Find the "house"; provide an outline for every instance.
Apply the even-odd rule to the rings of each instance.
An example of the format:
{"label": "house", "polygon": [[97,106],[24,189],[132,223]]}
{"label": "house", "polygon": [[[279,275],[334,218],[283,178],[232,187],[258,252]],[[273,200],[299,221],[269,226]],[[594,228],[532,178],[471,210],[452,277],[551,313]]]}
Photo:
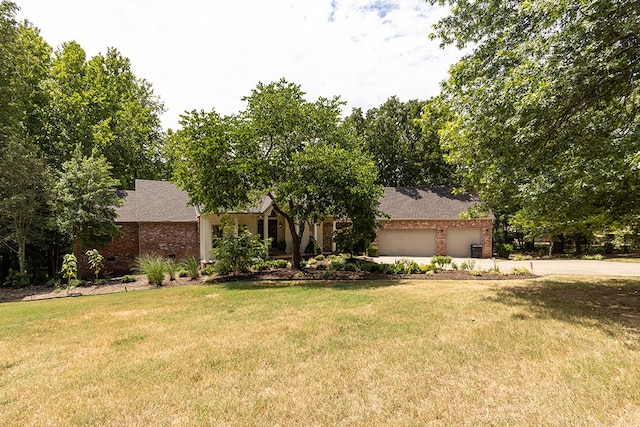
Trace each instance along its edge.
{"label": "house", "polygon": [[[485,259],[492,256],[492,229],[493,215],[483,219],[462,219],[461,215],[481,202],[477,197],[468,194],[453,195],[453,187],[442,187],[387,187],[380,203],[380,210],[390,216],[378,218],[382,226],[378,231],[373,245],[378,246],[378,255],[428,257],[436,255],[448,255],[456,257],[470,257],[472,244]],[[230,215],[236,225],[243,227],[254,234],[273,239],[273,244],[285,247],[286,253],[291,253],[292,241],[288,223],[274,211],[269,198],[264,198],[258,205],[246,212],[235,212]],[[332,218],[328,218],[320,223],[306,225],[302,238],[301,248],[303,252],[310,238],[314,237],[324,253],[336,251],[332,233],[341,225]],[[200,212],[200,255],[202,260],[211,261],[211,251],[214,240],[222,236],[223,217]]]}
{"label": "house", "polygon": [[115,222],[121,228],[122,236],[113,238],[111,243],[99,251],[103,255],[106,272],[113,274],[128,273],[134,260],[141,254],[152,253],[178,259],[199,255],[199,233],[197,212],[194,207],[188,205],[189,196],[170,182],[135,179],[135,190],[123,191],[124,205],[116,209],[118,216]]}
{"label": "house", "polygon": [[[179,259],[194,255],[204,262],[212,261],[211,251],[215,240],[222,237],[225,216],[203,212],[199,207],[189,206],[189,196],[170,182],[135,179],[135,190],[124,191],[124,205],[117,209],[118,217],[116,221],[123,233],[100,251],[105,258],[105,268],[110,273],[119,274],[128,272],[137,256],[148,252]],[[453,195],[451,187],[387,187],[380,203],[380,209],[390,216],[378,218],[382,225],[373,244],[377,246],[379,255],[427,257],[437,255],[449,255],[457,257],[471,257],[471,246],[475,245],[483,257],[491,257],[493,215],[483,219],[463,219],[459,216],[478,203],[478,198],[470,195]],[[254,207],[245,211],[229,213],[226,217],[236,225],[265,238],[271,238],[273,247],[283,249],[285,253],[292,253],[292,240],[288,223],[274,210],[270,199],[266,197]],[[331,217],[319,223],[306,225],[300,247],[303,252],[311,237],[315,238],[324,253],[337,250],[332,236],[341,223]]]}

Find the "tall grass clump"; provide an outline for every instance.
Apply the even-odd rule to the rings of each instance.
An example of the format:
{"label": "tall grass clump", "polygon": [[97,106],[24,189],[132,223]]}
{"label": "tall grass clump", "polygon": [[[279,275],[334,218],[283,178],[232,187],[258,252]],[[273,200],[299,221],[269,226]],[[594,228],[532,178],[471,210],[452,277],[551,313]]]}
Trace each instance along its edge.
{"label": "tall grass clump", "polygon": [[137,257],[134,263],[134,269],[136,273],[146,275],[148,280],[149,284],[159,286],[163,284],[167,262],[162,256],[155,254],[144,254],[138,257]]}
{"label": "tall grass clump", "polygon": [[196,256],[192,256],[187,258],[182,262],[182,266],[187,272],[191,280],[195,280],[199,277],[199,273],[200,263]]}

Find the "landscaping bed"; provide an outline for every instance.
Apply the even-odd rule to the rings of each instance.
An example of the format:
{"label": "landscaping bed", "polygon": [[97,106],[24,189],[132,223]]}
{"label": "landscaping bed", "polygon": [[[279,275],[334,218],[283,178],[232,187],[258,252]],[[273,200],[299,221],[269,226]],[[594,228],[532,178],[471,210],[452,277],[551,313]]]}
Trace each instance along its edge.
{"label": "landscaping bed", "polygon": [[[212,283],[219,283],[243,281],[295,281],[299,280],[310,281],[336,280],[343,281],[366,280],[502,280],[536,278],[533,274],[506,274],[494,272],[473,272],[466,270],[444,270],[429,274],[396,274],[374,273],[365,271],[325,270],[314,268],[304,268],[300,271],[290,268],[275,268],[266,270],[223,275],[213,274],[209,276],[201,276],[196,280],[192,280],[187,277],[179,277],[171,281],[166,278],[163,283],[162,287],[168,287]],[[16,289],[4,288],[0,290],[0,302],[37,300],[68,297],[105,294],[159,288],[149,283],[145,275],[138,275],[135,282],[124,283],[120,278],[113,278],[99,285],[95,285],[90,282],[74,288],[68,294],[64,287],[58,288],[42,285],[37,285]]]}

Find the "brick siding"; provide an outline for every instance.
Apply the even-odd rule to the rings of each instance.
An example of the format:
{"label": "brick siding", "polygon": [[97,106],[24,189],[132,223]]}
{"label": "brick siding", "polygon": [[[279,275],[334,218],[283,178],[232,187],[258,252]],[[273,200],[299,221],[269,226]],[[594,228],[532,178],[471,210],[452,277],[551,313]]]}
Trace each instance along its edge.
{"label": "brick siding", "polygon": [[[199,252],[198,223],[120,223],[119,226],[123,233],[121,237],[116,238],[104,248],[99,249],[104,258],[105,273],[111,275],[130,274],[132,265],[138,255],[148,253],[155,253],[167,257],[171,256],[177,259],[182,259],[191,256],[198,256]],[[79,261],[79,269],[80,277],[85,278],[91,277],[93,273],[89,267],[85,255],[76,250],[76,255]]]}
{"label": "brick siding", "polygon": [[[461,219],[457,220],[380,220],[383,229],[430,229],[437,230],[437,255],[446,255],[447,241],[447,229],[464,229],[477,228],[481,229],[482,235],[482,243],[483,247],[482,254],[483,259],[492,257],[492,219],[466,220]],[[378,234],[372,244],[378,246]]]}

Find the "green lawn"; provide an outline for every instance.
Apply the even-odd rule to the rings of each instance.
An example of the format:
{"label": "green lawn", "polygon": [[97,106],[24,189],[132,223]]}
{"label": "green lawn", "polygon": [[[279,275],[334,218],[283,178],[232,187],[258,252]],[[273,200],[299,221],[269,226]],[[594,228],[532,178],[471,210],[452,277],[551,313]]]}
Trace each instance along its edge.
{"label": "green lawn", "polygon": [[640,425],[640,279],[544,279],[513,281],[327,283],[323,286],[243,283],[181,287],[98,296],[0,304],[0,419],[3,425],[141,425],[443,425]]}

